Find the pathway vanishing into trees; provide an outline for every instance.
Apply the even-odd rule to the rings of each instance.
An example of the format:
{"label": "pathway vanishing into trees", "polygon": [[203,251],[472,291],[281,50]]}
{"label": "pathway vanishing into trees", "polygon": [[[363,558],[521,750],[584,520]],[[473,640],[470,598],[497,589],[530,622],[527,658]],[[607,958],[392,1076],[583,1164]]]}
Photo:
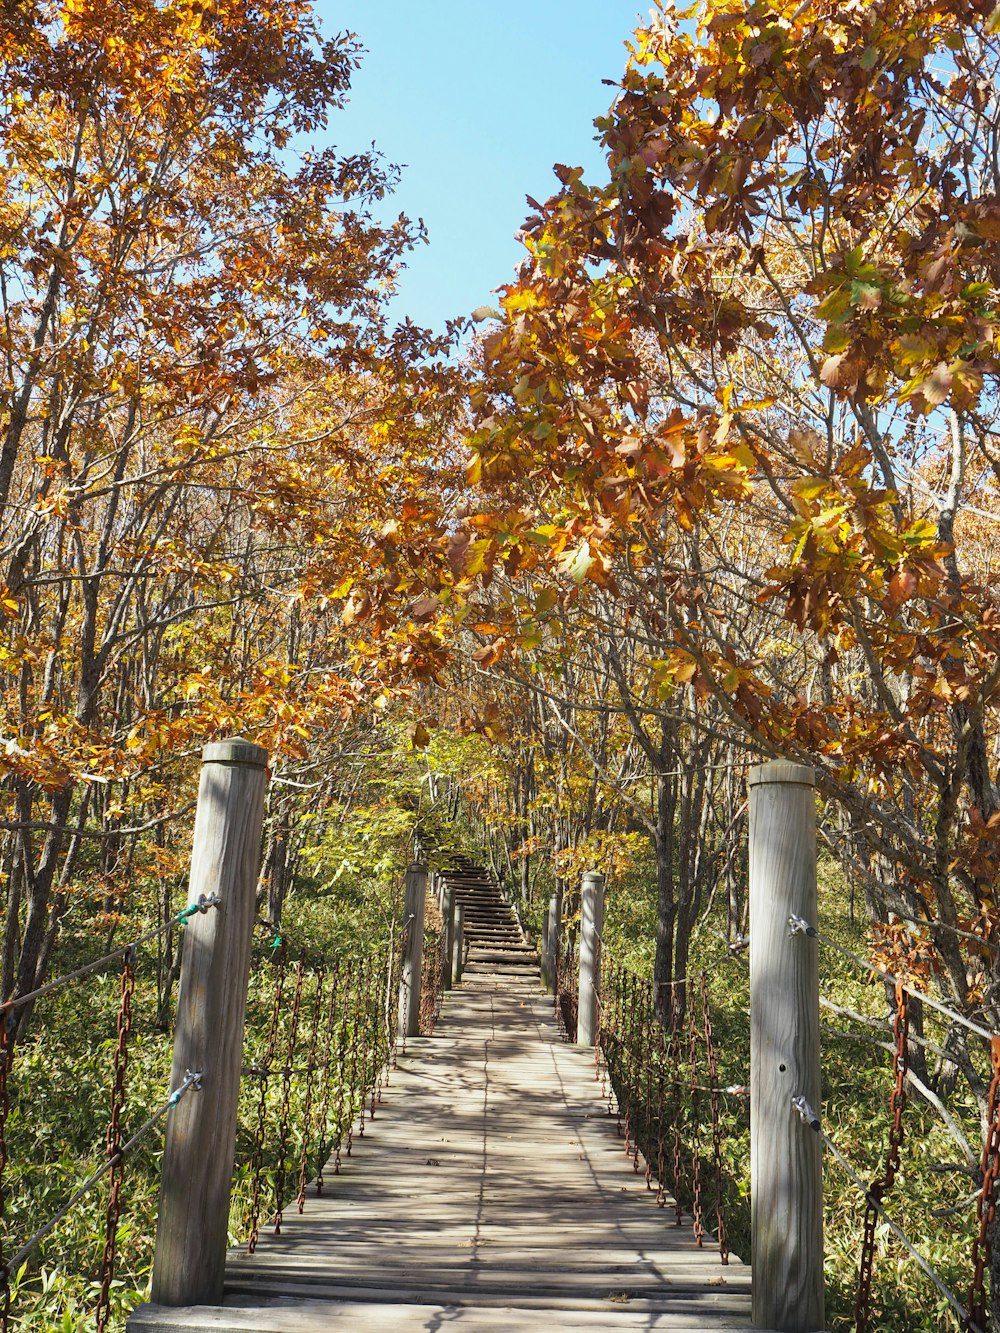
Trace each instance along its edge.
{"label": "pathway vanishing into trees", "polygon": [[660,1209],[626,1154],[595,1078],[593,1052],[564,1043],[553,1017],[551,999],[540,993],[538,970],[496,889],[465,888],[469,961],[460,987],[448,993],[433,1036],[408,1040],[377,1111],[336,1176],[329,1170],[323,1198],[312,1198],[302,1217],[289,1210],[279,1236],[263,1234],[255,1254],[230,1253],[224,1307],[140,1308],[129,1321],[129,1333],[314,1333],[331,1328],[407,1333],[458,1328],[488,1331],[660,1329],[691,1332],[750,1327],[750,1270],[735,1258],[723,1267],[716,1250],[694,1246],[689,1223],[675,1228],[673,1208]]}

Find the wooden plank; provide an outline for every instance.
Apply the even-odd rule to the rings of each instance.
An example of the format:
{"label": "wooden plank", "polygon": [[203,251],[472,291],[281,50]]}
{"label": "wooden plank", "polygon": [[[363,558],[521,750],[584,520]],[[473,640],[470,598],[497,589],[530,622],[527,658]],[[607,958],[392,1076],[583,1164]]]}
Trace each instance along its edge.
{"label": "wooden plank", "polygon": [[[487,1308],[471,1305],[460,1307],[431,1304],[342,1303],[278,1298],[246,1308],[230,1303],[223,1309],[192,1308],[172,1310],[149,1306],[140,1307],[129,1323],[134,1333],[323,1333],[330,1328],[351,1333],[423,1333],[428,1330],[457,1328],[478,1333],[539,1333],[539,1311],[510,1305]],[[620,1302],[598,1311],[545,1311],[544,1327],[554,1333],[615,1333],[636,1330],[661,1330],[665,1333],[705,1333],[706,1326],[699,1316],[630,1310],[629,1302]],[[746,1329],[746,1321],[720,1316],[711,1323],[712,1330]]]}

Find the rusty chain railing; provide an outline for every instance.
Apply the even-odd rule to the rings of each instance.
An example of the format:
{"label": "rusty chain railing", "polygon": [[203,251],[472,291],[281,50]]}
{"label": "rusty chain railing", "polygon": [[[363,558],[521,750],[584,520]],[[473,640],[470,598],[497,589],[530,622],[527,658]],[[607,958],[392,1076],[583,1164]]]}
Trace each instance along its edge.
{"label": "rusty chain railing", "polygon": [[579,954],[576,933],[569,933],[559,954],[555,956],[554,1005],[555,1015],[564,1037],[569,1042],[575,1042],[577,1037],[579,993]]}
{"label": "rusty chain railing", "polygon": [[394,930],[387,946],[367,954],[325,957],[308,950],[296,950],[283,935],[276,936],[257,970],[256,1010],[268,1020],[257,1041],[256,1057],[247,1063],[239,1131],[248,1163],[246,1196],[235,1198],[236,1229],[246,1234],[248,1251],[254,1252],[264,1223],[280,1234],[285,1209],[292,1203],[300,1213],[305,1209],[311,1180],[317,1197],[324,1191],[324,1170],[330,1162],[336,1175],[352,1150],[355,1133],[363,1137],[366,1120],[373,1119],[394,1057],[396,1042],[396,1005],[401,957],[399,932]]}
{"label": "rusty chain railing", "polygon": [[[873,1282],[877,1227],[881,1224],[916,1263],[952,1311],[964,1333],[985,1333],[992,1325],[985,1287],[985,1275],[990,1266],[1000,1164],[1000,1037],[909,981],[858,955],[802,918],[793,915],[788,922],[790,934],[810,938],[842,955],[874,981],[894,988],[892,1057],[893,1079],[888,1103],[891,1117],[885,1161],[881,1174],[866,1184],[824,1128],[818,1113],[799,1096],[793,1106],[805,1124],[822,1138],[829,1153],[866,1201],[855,1308],[855,1333],[866,1333],[872,1324]],[[976,1204],[977,1225],[971,1243],[973,1277],[965,1306],[883,1205],[899,1174],[904,1143],[904,1123],[910,1067],[909,1046],[912,1039],[927,1046],[926,1039],[912,1035],[908,1017],[911,997],[989,1044],[991,1069]],[[820,1004],[842,1014],[849,1013],[820,995]]]}
{"label": "rusty chain railing", "polygon": [[694,1242],[701,1247],[707,1234],[705,1216],[713,1218],[722,1263],[729,1261],[727,1213],[746,1196],[727,1168],[724,1152],[723,1099],[727,1101],[726,1114],[745,1122],[747,1088],[744,1084],[722,1085],[705,973],[660,988],[605,956],[598,1031],[598,1067],[609,1115],[616,1115],[619,1135],[637,1173],[642,1168],[647,1186],[661,1208],[672,1197],[676,1224],[682,1226],[687,1208]]}
{"label": "rusty chain railing", "polygon": [[8,1188],[9,1149],[7,1128],[12,1106],[12,1075],[16,1062],[16,1043],[19,1015],[42,998],[120,966],[121,972],[109,1096],[109,1112],[102,1163],[80,1184],[61,1207],[20,1244],[13,1253],[0,1252],[0,1333],[8,1333],[11,1319],[11,1279],[39,1244],[107,1178],[108,1182],[97,1299],[94,1313],[96,1333],[105,1333],[111,1314],[111,1293],[117,1257],[117,1238],[121,1214],[124,1165],[127,1155],[158,1126],[169,1109],[198,1084],[200,1074],[194,1070],[126,1140],[123,1127],[127,1109],[127,1078],[130,1040],[133,1026],[133,1004],[140,947],[185,924],[192,916],[218,906],[217,898],[201,898],[160,926],[144,933],[125,945],[0,1005],[0,1237],[4,1230]]}
{"label": "rusty chain railing", "polygon": [[431,926],[429,933],[429,942],[425,942],[422,961],[420,1004],[420,1030],[422,1035],[428,1035],[433,1031],[441,1012],[444,993],[446,935],[442,927]]}
{"label": "rusty chain railing", "polygon": [[[396,1052],[396,1003],[400,974],[400,932],[393,928],[388,944],[370,954],[328,958],[291,947],[281,936],[274,938],[256,970],[258,997],[248,1010],[248,1046],[253,1053],[244,1070],[243,1127],[247,1197],[236,1202],[245,1211],[249,1248],[255,1246],[264,1213],[277,1232],[289,1200],[303,1211],[311,1179],[320,1194],[328,1158],[339,1171],[342,1153],[350,1154],[355,1131],[363,1135],[365,1119],[373,1119]],[[12,1252],[0,1251],[0,1333],[9,1333],[11,1321],[11,1280],[36,1246],[107,1179],[104,1232],[94,1317],[97,1333],[106,1333],[112,1313],[111,1296],[124,1195],[124,1169],[127,1155],[161,1124],[168,1110],[199,1084],[200,1071],[193,1071],[128,1138],[128,1070],[140,945],[218,904],[209,899],[184,910],[158,931],[148,932],[121,948],[0,1007],[0,1239],[4,1235],[9,1159],[8,1122],[15,1096],[17,1022],[20,1009],[67,985],[104,974],[116,963],[121,968],[115,1041],[112,1048],[108,1118],[102,1162],[56,1211]]]}

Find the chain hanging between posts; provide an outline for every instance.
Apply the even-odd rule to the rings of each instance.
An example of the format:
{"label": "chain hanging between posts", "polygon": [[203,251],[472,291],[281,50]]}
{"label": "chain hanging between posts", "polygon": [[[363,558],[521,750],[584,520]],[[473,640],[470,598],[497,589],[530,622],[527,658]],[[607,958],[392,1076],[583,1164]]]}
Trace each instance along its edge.
{"label": "chain hanging between posts", "polygon": [[348,1030],[350,989],[353,978],[353,960],[348,960],[344,972],[340,1006],[341,1019],[338,1040],[337,1074],[338,1078],[334,1134],[334,1173],[339,1174],[341,1163],[341,1151],[344,1139],[344,1127],[348,1046]]}
{"label": "chain hanging between posts", "polygon": [[350,1044],[350,1070],[347,1082],[347,1111],[346,1154],[349,1158],[352,1154],[358,1082],[358,1061],[360,1044],[360,1031],[363,978],[361,965],[354,972],[355,989],[351,1017]]}
{"label": "chain hanging between posts", "polygon": [[992,1074],[988,1097],[987,1121],[988,1125],[981,1158],[982,1183],[977,1202],[977,1231],[973,1241],[972,1254],[974,1274],[969,1303],[970,1319],[981,1329],[986,1329],[988,1316],[984,1287],[985,1272],[990,1263],[992,1248],[990,1232],[996,1215],[996,1185],[1000,1170],[1000,1037],[994,1036],[991,1041],[991,1058]]}
{"label": "chain hanging between posts", "polygon": [[324,981],[323,972],[317,972],[307,1061],[306,1084],[303,1106],[303,1118],[302,1141],[299,1166],[299,1188],[296,1202],[299,1214],[304,1212],[308,1174],[309,1151],[313,1126],[313,1104],[317,1053],[321,1021]]}
{"label": "chain hanging between posts", "polygon": [[[10,1109],[8,1078],[13,1061],[15,1036],[17,1024],[15,1012],[8,1004],[0,1008],[0,1242],[4,1234],[3,1227],[6,1197],[5,1190],[5,1178],[8,1156],[6,1137],[6,1125]],[[0,1250],[0,1333],[8,1333],[10,1304],[10,1275]]]}
{"label": "chain hanging between posts", "polygon": [[624,1121],[623,1125],[624,1151],[626,1155],[631,1156],[631,1139],[634,1121],[633,1108],[634,1044],[635,978],[626,975],[623,1004],[624,1059],[623,1080]]}
{"label": "chain hanging between posts", "polygon": [[283,1218],[283,1206],[287,1169],[291,1100],[291,1089],[296,1049],[297,1033],[304,985],[305,969],[304,959],[300,957],[297,967],[286,1047],[286,1057],[282,1077],[282,1086],[278,1150],[274,1189],[275,1200],[273,1221],[274,1235],[280,1235]]}
{"label": "chain hanging between posts", "polygon": [[372,1076],[372,997],[373,975],[371,969],[366,969],[364,985],[361,996],[360,1022],[361,1068],[359,1086],[359,1137],[364,1138],[369,1086],[374,1087]]}
{"label": "chain hanging between posts", "polygon": [[324,1058],[318,1121],[318,1159],[316,1181],[316,1195],[321,1197],[323,1190],[323,1176],[327,1153],[329,1119],[334,1059],[333,1053],[336,1006],[340,986],[339,964],[335,962],[332,970],[327,1008],[324,1023]]}
{"label": "chain hanging between posts", "polygon": [[678,1000],[676,991],[672,991],[670,1005],[670,1030],[669,1051],[672,1091],[671,1119],[672,1123],[672,1176],[676,1227],[681,1227],[683,1212],[681,1203],[682,1185],[681,1125],[683,1109],[680,1074],[680,1041]]}
{"label": "chain hanging between posts", "polygon": [[907,1045],[909,1016],[907,992],[897,983],[895,990],[894,1038],[895,1042],[894,1061],[895,1078],[890,1104],[893,1119],[889,1135],[889,1147],[882,1176],[870,1184],[867,1198],[859,1272],[859,1281],[855,1307],[856,1333],[866,1333],[869,1322],[876,1235],[879,1216],[878,1207],[892,1187],[899,1167],[903,1134],[903,1115],[906,1103],[906,1079],[908,1068],[908,1049]]}
{"label": "chain hanging between posts", "polygon": [[646,986],[645,993],[648,1002],[646,1011],[643,1015],[643,1035],[645,1039],[643,1053],[644,1093],[643,1150],[646,1164],[644,1178],[647,1191],[652,1189],[651,1133],[652,1113],[652,1082],[651,1063],[653,1051],[654,989],[651,984]]}
{"label": "chain hanging between posts", "polygon": [[609,969],[608,988],[609,1020],[604,1035],[605,1046],[604,1059],[606,1075],[601,1094],[606,1098],[607,1112],[609,1117],[618,1112],[618,1130],[620,1134],[620,1106],[616,1094],[616,1080],[617,1058],[620,1047],[620,1020],[619,1016],[620,1002],[620,982],[621,970],[616,964]]}
{"label": "chain hanging between posts", "polygon": [[398,987],[395,975],[396,964],[395,945],[395,921],[390,924],[390,932],[385,973],[385,988],[384,1009],[380,1024],[382,1057],[380,1062],[375,1103],[381,1106],[383,1088],[389,1085],[391,1065],[393,1061],[394,1050],[393,1035],[396,1027],[392,1020],[394,997],[398,996]]}
{"label": "chain hanging between posts", "polygon": [[709,1004],[706,973],[702,971],[700,981],[703,1027],[708,1075],[710,1114],[716,1184],[716,1223],[721,1263],[727,1266],[729,1261],[729,1250],[724,1209],[723,1182],[722,1139],[720,1115],[719,1076]]}
{"label": "chain hanging between posts", "polygon": [[705,1233],[701,1195],[700,1122],[699,1107],[699,1084],[697,1068],[697,1033],[693,1014],[689,1007],[688,1012],[688,1053],[690,1072],[691,1113],[690,1122],[690,1145],[691,1149],[693,1234],[697,1245],[701,1249]]}
{"label": "chain hanging between posts", "polygon": [[107,1157],[111,1164],[108,1202],[106,1209],[105,1235],[101,1267],[99,1298],[96,1310],[96,1333],[104,1333],[110,1316],[110,1292],[115,1266],[117,1232],[121,1209],[121,1191],[123,1168],[121,1118],[125,1100],[125,1085],[128,1061],[128,1042],[132,1027],[132,1003],[135,987],[135,949],[131,946],[124,952],[117,1026],[117,1038],[114,1052],[110,1118],[106,1138]]}
{"label": "chain hanging between posts", "polygon": [[287,953],[284,943],[279,937],[274,946],[275,979],[269,1027],[260,1079],[257,1119],[251,1163],[251,1197],[249,1225],[248,1252],[254,1253],[258,1241],[263,1169],[263,1149],[266,1125],[268,1080],[274,1061],[276,1052],[286,971]]}
{"label": "chain hanging between posts", "polygon": [[629,1065],[631,1054],[629,1019],[629,998],[630,974],[623,966],[621,973],[619,1000],[619,1037],[616,1054],[617,1066],[617,1074],[615,1089],[618,1112],[617,1131],[618,1137],[625,1139],[628,1125],[628,1097]]}

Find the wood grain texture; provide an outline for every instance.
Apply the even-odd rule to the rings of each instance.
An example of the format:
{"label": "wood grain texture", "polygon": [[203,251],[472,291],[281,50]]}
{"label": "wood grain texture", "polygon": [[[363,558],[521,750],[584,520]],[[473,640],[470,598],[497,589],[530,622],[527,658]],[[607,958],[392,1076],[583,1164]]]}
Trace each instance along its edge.
{"label": "wood grain texture", "polygon": [[218,1302],[222,1296],[249,967],[266,777],[267,752],[250,742],[235,740],[210,745],[204,750],[193,844],[189,902],[214,893],[222,905],[189,919],[184,931],[182,962],[170,1087],[179,1087],[188,1071],[202,1071],[201,1091],[192,1091],[168,1113],[153,1273],[153,1299],[168,1306]]}
{"label": "wood grain texture", "polygon": [[813,1333],[824,1324],[821,1139],[801,1121],[791,1105],[793,1097],[803,1094],[818,1113],[821,1105],[817,941],[802,934],[791,934],[787,921],[792,913],[815,925],[817,916],[814,770],[780,760],[750,770],[751,1153],[753,1304],[753,1325],[786,1333]]}
{"label": "wood grain texture", "polygon": [[600,982],[600,939],[603,932],[605,879],[599,872],[590,871],[583,875],[581,889],[581,910],[577,1046],[594,1047],[597,1033],[598,1001]]}

